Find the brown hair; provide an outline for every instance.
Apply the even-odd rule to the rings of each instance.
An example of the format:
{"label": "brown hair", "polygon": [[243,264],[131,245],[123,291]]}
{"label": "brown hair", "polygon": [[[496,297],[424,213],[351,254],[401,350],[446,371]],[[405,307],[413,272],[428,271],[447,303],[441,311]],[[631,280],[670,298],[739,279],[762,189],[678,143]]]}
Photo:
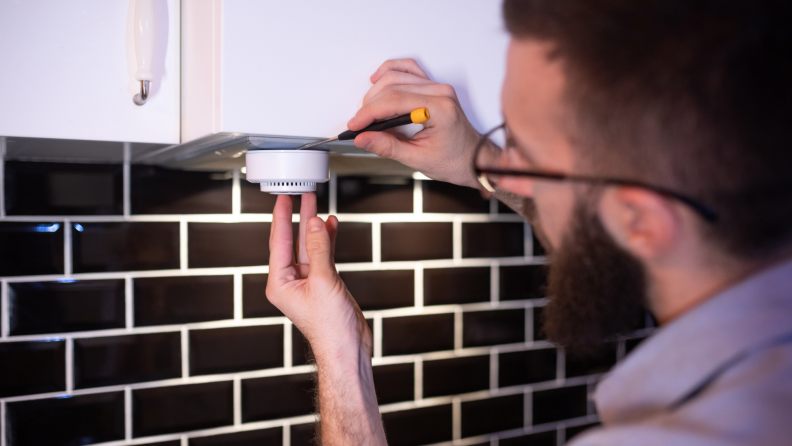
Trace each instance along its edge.
{"label": "brown hair", "polygon": [[504,0],[504,15],[507,28],[514,37],[543,39],[554,44],[553,56],[562,58],[568,78],[568,100],[576,112],[573,135],[582,165],[598,174],[647,181],[696,198],[715,209],[720,218],[714,225],[701,222],[706,234],[731,254],[745,258],[772,254],[792,241],[792,25],[792,1],[780,0]]}

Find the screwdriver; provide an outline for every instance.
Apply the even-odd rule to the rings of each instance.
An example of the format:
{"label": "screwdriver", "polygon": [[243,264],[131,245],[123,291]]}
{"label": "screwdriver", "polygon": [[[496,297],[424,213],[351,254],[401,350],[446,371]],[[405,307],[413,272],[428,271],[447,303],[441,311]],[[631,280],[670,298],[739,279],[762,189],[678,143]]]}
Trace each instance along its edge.
{"label": "screwdriver", "polygon": [[376,122],[358,131],[354,131],[348,130],[335,137],[301,146],[294,150],[306,149],[337,140],[354,140],[360,133],[371,131],[382,131],[393,128],[413,123],[418,124],[425,122],[429,119],[429,113],[427,108],[419,108],[410,113],[398,116],[394,118]]}

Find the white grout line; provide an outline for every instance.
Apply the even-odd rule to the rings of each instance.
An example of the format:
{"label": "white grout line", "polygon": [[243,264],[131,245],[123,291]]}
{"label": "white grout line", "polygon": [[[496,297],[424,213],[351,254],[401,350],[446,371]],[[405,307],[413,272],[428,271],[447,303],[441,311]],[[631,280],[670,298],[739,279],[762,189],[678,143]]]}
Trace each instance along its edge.
{"label": "white grout line", "polygon": [[69,337],[65,339],[65,375],[66,393],[71,394],[74,389],[74,343],[73,338]]}
{"label": "white grout line", "polygon": [[534,328],[534,312],[533,307],[527,307],[525,313],[525,342],[528,343],[534,342],[534,336],[533,338]]}
{"label": "white grout line", "polygon": [[381,223],[375,221],[372,225],[372,263],[378,267],[381,263]]}
{"label": "white grout line", "polygon": [[286,424],[283,426],[282,433],[282,445],[285,446],[291,446],[290,429],[291,424]]}
{"label": "white grout line", "polygon": [[6,401],[0,401],[0,446],[6,446]]}
{"label": "white grout line", "polygon": [[523,393],[524,403],[524,427],[527,428],[533,425],[532,401],[532,391],[526,388]]}
{"label": "white grout line", "polygon": [[[0,136],[0,218],[5,218],[5,193],[4,174],[5,164],[6,142],[6,136]],[[3,445],[5,438],[3,435]]]}
{"label": "white grout line", "polygon": [[181,220],[179,223],[179,228],[180,240],[179,244],[180,248],[180,269],[184,270],[188,269],[188,222],[185,220]]}
{"label": "white grout line", "polygon": [[132,394],[131,390],[128,386],[124,389],[125,421],[125,439],[128,441],[132,439]]}
{"label": "white grout line", "polygon": [[240,173],[239,169],[233,169],[232,180],[232,193],[231,197],[232,209],[232,214],[236,216],[241,215],[241,192],[240,177]]}
{"label": "white grout line", "polygon": [[455,442],[461,439],[461,399],[458,397],[453,397],[451,401],[452,405],[452,438]]}
{"label": "white grout line", "polygon": [[331,172],[329,179],[328,202],[329,200],[328,210],[329,214],[333,215],[337,213],[337,176],[335,172]]}
{"label": "white grout line", "polygon": [[374,358],[382,358],[382,340],[383,336],[382,321],[382,317],[380,313],[375,313],[373,317],[373,354]]}
{"label": "white grout line", "polygon": [[187,436],[186,435],[182,435],[180,437],[179,436],[180,446],[189,446],[189,441]]}
{"label": "white grout line", "polygon": [[234,420],[233,422],[236,427],[242,424],[242,420],[241,393],[241,379],[239,375],[236,375],[233,380],[233,416]]}
{"label": "white grout line", "polygon": [[420,356],[415,358],[414,367],[414,397],[415,401],[419,401],[423,399],[423,360]]}
{"label": "white grout line", "polygon": [[63,223],[64,235],[64,275],[69,276],[73,273],[72,268],[72,225],[70,220],[66,219]]}
{"label": "white grout line", "polygon": [[454,265],[458,265],[462,259],[462,222],[461,218],[456,218],[459,216],[455,216],[452,223],[453,257],[453,261]]}
{"label": "white grout line", "polygon": [[423,214],[423,180],[413,180],[413,214]]}
{"label": "white grout line", "polygon": [[10,317],[9,313],[11,309],[9,301],[8,289],[8,285],[7,281],[3,280],[0,283],[0,338],[5,339],[8,337],[10,330]]}
{"label": "white grout line", "polygon": [[131,145],[128,141],[123,144],[123,173],[122,177],[123,187],[123,216],[126,220],[131,214],[131,165],[130,167],[131,159]]}
{"label": "white grout line", "polygon": [[498,215],[498,201],[494,196],[490,199],[489,204],[489,214],[494,217]]}
{"label": "white grout line", "polygon": [[235,320],[243,320],[243,280],[241,272],[235,272],[233,278],[233,299],[234,311],[233,316]]}
{"label": "white grout line", "polygon": [[533,242],[532,229],[530,225],[526,222],[524,222],[524,257],[534,257],[533,252],[534,247],[533,246]]}
{"label": "white grout line", "polygon": [[283,323],[284,337],[284,368],[288,370],[292,368],[292,353],[293,347],[292,324],[289,320]]}
{"label": "white grout line", "polygon": [[461,350],[463,347],[463,313],[458,307],[454,313],[454,350]]}
{"label": "white grout line", "polygon": [[414,303],[415,307],[419,309],[424,307],[424,272],[423,265],[419,264],[415,266],[414,275]]}
{"label": "white grout line", "polygon": [[133,279],[128,275],[124,277],[125,285],[125,326],[127,331],[131,331],[134,327],[134,294]]}
{"label": "white grout line", "polygon": [[182,327],[181,332],[181,355],[182,377],[185,380],[189,378],[189,343],[188,330],[186,327]]}
{"label": "white grout line", "polygon": [[557,349],[557,365],[556,380],[560,383],[565,381],[565,355],[562,349]]}
{"label": "white grout line", "polygon": [[490,275],[490,300],[493,304],[497,304],[499,301],[499,292],[500,284],[499,271],[500,273],[499,263],[496,259],[489,262],[491,268]]}
{"label": "white grout line", "polygon": [[495,392],[498,388],[499,382],[499,352],[497,348],[492,348],[490,352],[490,390]]}

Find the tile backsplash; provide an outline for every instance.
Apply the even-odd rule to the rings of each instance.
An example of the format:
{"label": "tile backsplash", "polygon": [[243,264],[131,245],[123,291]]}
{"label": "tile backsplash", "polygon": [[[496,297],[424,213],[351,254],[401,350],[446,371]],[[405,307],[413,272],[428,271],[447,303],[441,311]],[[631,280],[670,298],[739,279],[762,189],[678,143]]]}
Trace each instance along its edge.
{"label": "tile backsplash", "polygon": [[[5,161],[0,222],[0,434],[4,446],[96,444],[138,444],[175,446],[244,445],[307,446],[313,435],[312,370],[302,335],[266,298],[269,227],[275,197],[260,192],[238,172],[183,172],[149,166],[44,163]],[[444,444],[559,445],[598,420],[589,396],[598,379],[641,339],[615,342],[603,358],[572,362],[543,338],[539,328],[544,298],[544,252],[521,217],[497,202],[482,199],[476,190],[412,178],[334,177],[318,189],[319,211],[340,217],[336,256],[339,272],[363,310],[374,336],[373,376],[390,445]]]}

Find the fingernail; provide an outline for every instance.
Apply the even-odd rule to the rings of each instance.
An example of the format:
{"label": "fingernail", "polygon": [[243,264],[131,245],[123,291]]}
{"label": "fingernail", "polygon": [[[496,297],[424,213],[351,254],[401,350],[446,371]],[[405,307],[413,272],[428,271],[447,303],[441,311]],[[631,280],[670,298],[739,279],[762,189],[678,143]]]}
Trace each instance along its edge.
{"label": "fingernail", "polygon": [[323,222],[319,219],[311,219],[308,224],[308,230],[311,232],[316,232],[321,230],[322,228]]}
{"label": "fingernail", "polygon": [[359,141],[359,146],[357,146],[364,149],[368,149],[371,145],[372,143],[372,139],[368,138],[364,138]]}

